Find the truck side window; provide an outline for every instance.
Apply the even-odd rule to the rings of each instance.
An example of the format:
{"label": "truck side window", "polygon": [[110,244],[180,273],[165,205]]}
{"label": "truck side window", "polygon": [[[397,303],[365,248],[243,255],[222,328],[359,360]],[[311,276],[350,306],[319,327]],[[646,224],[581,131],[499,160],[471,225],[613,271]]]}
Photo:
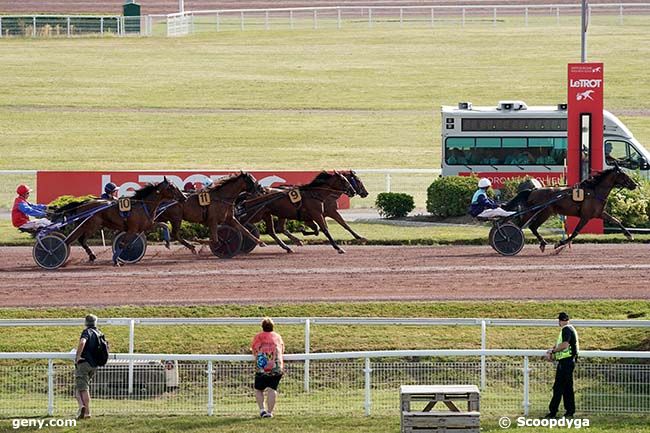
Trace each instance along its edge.
{"label": "truck side window", "polygon": [[612,166],[616,163],[622,167],[629,169],[635,170],[639,168],[641,164],[642,158],[638,151],[632,146],[628,142],[616,140],[607,140],[604,145],[605,157],[605,161],[607,165]]}

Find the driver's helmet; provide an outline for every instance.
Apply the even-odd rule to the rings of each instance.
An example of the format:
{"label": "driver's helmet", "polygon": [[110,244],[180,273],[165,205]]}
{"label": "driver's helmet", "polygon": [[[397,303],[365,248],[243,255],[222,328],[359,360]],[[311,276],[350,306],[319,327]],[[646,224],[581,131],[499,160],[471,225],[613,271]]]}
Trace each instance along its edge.
{"label": "driver's helmet", "polygon": [[488,188],[491,186],[491,182],[489,179],[485,178],[481,178],[478,182],[478,187],[481,188]]}
{"label": "driver's helmet", "polygon": [[18,195],[23,196],[28,193],[32,191],[30,187],[24,184],[22,184],[17,187],[16,192]]}
{"label": "driver's helmet", "polygon": [[110,182],[105,185],[104,190],[105,193],[110,194],[117,190],[117,186],[115,183],[111,182]]}
{"label": "driver's helmet", "polygon": [[211,178],[206,178],[203,182],[203,186],[206,188],[208,188],[212,186],[213,184],[213,182]]}
{"label": "driver's helmet", "polygon": [[187,192],[193,191],[195,188],[194,184],[191,182],[186,182],[183,188],[184,191]]}

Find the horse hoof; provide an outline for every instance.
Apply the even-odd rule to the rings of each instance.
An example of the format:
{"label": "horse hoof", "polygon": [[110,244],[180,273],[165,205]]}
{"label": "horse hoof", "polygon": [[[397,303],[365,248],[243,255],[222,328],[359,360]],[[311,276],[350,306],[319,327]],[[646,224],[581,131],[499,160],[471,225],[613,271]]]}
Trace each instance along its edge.
{"label": "horse hoof", "polygon": [[289,248],[285,251],[289,254],[291,254],[295,252],[291,249]]}
{"label": "horse hoof", "polygon": [[555,249],[554,253],[557,255],[558,254],[564,250],[566,246],[566,244],[556,244],[554,248]]}
{"label": "horse hoof", "polygon": [[191,253],[194,255],[198,255],[198,253],[196,249],[197,248],[191,247],[193,248],[190,248]]}
{"label": "horse hoof", "polygon": [[543,253],[545,252],[546,244],[540,244],[539,249],[540,247],[541,252]]}
{"label": "horse hoof", "polygon": [[304,245],[302,241],[298,241],[297,240],[296,245],[300,247],[304,246]]}
{"label": "horse hoof", "polygon": [[346,251],[342,249],[338,249],[337,252],[340,254],[345,254],[346,252]]}
{"label": "horse hoof", "polygon": [[170,247],[170,243],[169,242],[165,242],[165,246],[167,250],[168,249],[169,251]]}
{"label": "horse hoof", "polygon": [[258,245],[260,247],[265,247],[268,245],[263,242],[259,242]]}
{"label": "horse hoof", "polygon": [[361,243],[366,244],[368,242],[367,238],[362,237],[360,238],[359,239],[359,240]]}
{"label": "horse hoof", "polygon": [[89,256],[89,263],[94,263],[96,259],[96,256],[93,254]]}

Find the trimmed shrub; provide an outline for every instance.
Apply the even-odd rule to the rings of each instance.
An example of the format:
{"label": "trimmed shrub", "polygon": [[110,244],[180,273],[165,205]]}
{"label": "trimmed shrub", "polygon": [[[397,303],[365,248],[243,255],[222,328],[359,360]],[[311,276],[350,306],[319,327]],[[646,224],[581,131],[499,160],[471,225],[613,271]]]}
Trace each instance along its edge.
{"label": "trimmed shrub", "polygon": [[381,216],[385,218],[399,218],[404,217],[415,208],[414,200],[412,196],[404,193],[391,193],[386,192],[378,194],[375,204],[378,209]]}
{"label": "trimmed shrub", "polygon": [[64,195],[58,197],[49,203],[47,207],[55,207],[59,208],[66,205],[73,203],[81,203],[89,199],[96,199],[97,197],[92,195],[80,196],[78,197],[70,195]]}
{"label": "trimmed shrub", "polygon": [[[477,188],[478,177],[474,176],[445,176],[437,179],[431,184],[427,190],[427,211],[437,217],[453,217],[466,215],[473,195]],[[487,194],[492,196],[493,192],[490,188]]]}
{"label": "trimmed shrub", "polygon": [[630,176],[639,183],[639,188],[632,191],[625,189],[617,190],[613,190],[608,199],[606,210],[610,215],[620,220],[625,227],[650,227],[650,181],[643,179],[636,173]]}

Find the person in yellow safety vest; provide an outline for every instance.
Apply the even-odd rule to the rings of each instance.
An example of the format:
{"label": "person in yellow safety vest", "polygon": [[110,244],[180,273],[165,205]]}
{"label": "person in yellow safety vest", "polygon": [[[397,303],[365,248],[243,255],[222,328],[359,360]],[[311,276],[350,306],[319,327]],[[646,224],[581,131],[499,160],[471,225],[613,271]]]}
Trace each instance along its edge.
{"label": "person in yellow safety vest", "polygon": [[564,417],[573,417],[575,413],[575,404],[573,384],[573,374],[579,351],[579,342],[578,335],[574,327],[569,324],[569,315],[564,312],[560,312],[558,318],[561,329],[555,345],[547,351],[547,360],[557,362],[555,381],[553,387],[553,395],[549,405],[549,412],[544,418],[556,418],[560,402],[563,398],[565,411]]}

